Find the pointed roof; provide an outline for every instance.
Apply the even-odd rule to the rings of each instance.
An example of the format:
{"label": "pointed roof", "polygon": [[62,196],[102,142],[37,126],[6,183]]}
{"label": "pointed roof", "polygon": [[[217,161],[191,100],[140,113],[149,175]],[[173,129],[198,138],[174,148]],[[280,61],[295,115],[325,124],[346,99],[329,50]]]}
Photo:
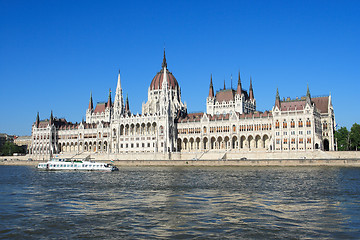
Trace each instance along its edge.
{"label": "pointed roof", "polygon": [[110,108],[112,106],[111,93],[111,89],[109,89],[109,93],[107,105],[106,107]]}
{"label": "pointed roof", "polygon": [[50,125],[52,125],[54,119],[53,116],[53,111],[51,110],[50,120],[48,121],[50,121]]}
{"label": "pointed roof", "polygon": [[129,106],[128,93],[126,97],[125,111],[128,112],[129,110]]}
{"label": "pointed roof", "polygon": [[120,89],[121,89],[121,81],[120,74],[120,70],[119,68],[118,79],[117,86],[117,90]]}
{"label": "pointed roof", "polygon": [[240,95],[241,95],[242,91],[242,88],[240,75],[240,71],[239,70],[238,76],[238,80],[237,89],[236,93]]}
{"label": "pointed roof", "polygon": [[93,110],[93,105],[92,92],[90,94],[89,107],[88,108],[89,110]]}
{"label": "pointed roof", "polygon": [[39,112],[37,112],[36,123],[36,127],[39,127],[39,123],[40,121],[39,116]]}
{"label": "pointed roof", "polygon": [[307,92],[306,97],[312,98],[311,97],[309,87],[309,85],[307,85]]}
{"label": "pointed roof", "polygon": [[250,99],[253,100],[254,98],[254,96],[252,84],[252,79],[250,75],[250,80],[249,95]]}
{"label": "pointed roof", "polygon": [[225,77],[224,80],[224,89],[223,90],[227,89],[226,88],[225,81]]}
{"label": "pointed roof", "polygon": [[280,110],[281,108],[281,103],[278,89],[277,87],[276,97],[275,102],[275,106],[277,106]]}
{"label": "pointed roof", "polygon": [[212,75],[211,73],[211,77],[209,91],[209,96],[207,97],[214,98],[214,92],[212,80]]}

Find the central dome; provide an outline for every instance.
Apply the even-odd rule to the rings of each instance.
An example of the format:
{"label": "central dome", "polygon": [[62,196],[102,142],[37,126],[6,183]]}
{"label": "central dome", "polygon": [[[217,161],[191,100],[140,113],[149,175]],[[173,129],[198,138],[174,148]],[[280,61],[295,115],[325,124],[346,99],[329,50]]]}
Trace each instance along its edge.
{"label": "central dome", "polygon": [[[150,90],[157,90],[162,88],[162,86],[164,75],[164,67],[161,71],[156,74],[152,81],[150,85]],[[174,90],[179,88],[178,83],[176,79],[171,72],[169,72],[166,68],[166,76],[169,88]]]}
{"label": "central dome", "polygon": [[165,48],[164,50],[164,56],[162,66],[162,70],[156,74],[152,81],[150,85],[150,90],[157,90],[162,88],[162,86],[164,75],[164,69],[166,69],[166,76],[169,88],[175,90],[175,89],[179,89],[179,87],[178,83],[176,79],[171,72],[168,71],[167,66],[166,58],[165,53]]}

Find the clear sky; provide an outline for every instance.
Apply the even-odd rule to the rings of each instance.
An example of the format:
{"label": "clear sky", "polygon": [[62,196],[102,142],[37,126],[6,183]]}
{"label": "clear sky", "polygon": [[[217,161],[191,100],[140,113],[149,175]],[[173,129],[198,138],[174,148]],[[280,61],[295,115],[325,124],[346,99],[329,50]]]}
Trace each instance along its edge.
{"label": "clear sky", "polygon": [[55,117],[65,117],[68,121],[80,122],[85,116],[91,90],[95,102],[107,100],[109,87],[114,100],[118,72],[120,68],[124,97],[129,96],[130,110],[134,113],[141,113],[141,103],[147,100],[147,93],[151,80],[161,68],[164,44],[166,48],[168,68],[177,79],[182,90],[182,100],[187,103],[189,112],[205,111],[211,73],[215,90],[220,90],[224,81],[230,87],[232,74],[235,88],[239,69],[244,89],[248,89],[251,75],[258,111],[271,110],[275,100],[276,88],[279,88],[280,97],[299,97],[306,94],[307,83],[313,96],[328,95],[331,91],[337,125],[349,127],[360,120],[359,92],[360,66],[360,1],[158,1],[30,1],[0,0],[0,132],[19,135],[29,135],[38,111],[41,119],[49,118],[52,109]]}

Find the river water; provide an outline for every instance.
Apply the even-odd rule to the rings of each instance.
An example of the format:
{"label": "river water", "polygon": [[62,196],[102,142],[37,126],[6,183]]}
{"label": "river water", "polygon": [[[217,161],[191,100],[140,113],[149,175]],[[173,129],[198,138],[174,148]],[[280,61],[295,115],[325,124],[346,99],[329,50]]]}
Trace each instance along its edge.
{"label": "river water", "polygon": [[0,166],[0,238],[9,239],[68,239],[85,238],[108,239],[296,239],[312,238],[333,239],[360,239],[360,168],[334,167],[122,167],[119,172],[108,173],[102,172],[56,172],[38,171],[34,167],[16,166]]}

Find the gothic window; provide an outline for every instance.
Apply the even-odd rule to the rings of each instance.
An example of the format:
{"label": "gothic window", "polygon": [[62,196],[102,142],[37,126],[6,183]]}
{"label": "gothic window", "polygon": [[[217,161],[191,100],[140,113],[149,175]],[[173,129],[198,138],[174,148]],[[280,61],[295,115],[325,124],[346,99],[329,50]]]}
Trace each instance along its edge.
{"label": "gothic window", "polygon": [[306,127],[311,127],[311,122],[309,118],[306,120]]}
{"label": "gothic window", "polygon": [[278,129],[279,127],[279,121],[277,119],[275,123],[275,128]]}
{"label": "gothic window", "polygon": [[298,121],[298,127],[301,128],[303,127],[303,123],[301,119]]}
{"label": "gothic window", "polygon": [[295,128],[295,123],[293,119],[291,121],[291,128]]}
{"label": "gothic window", "polygon": [[285,119],[283,122],[283,128],[287,128],[287,123]]}
{"label": "gothic window", "polygon": [[164,134],[164,130],[163,126],[160,126],[160,135],[163,135]]}
{"label": "gothic window", "polygon": [[207,128],[205,127],[203,127],[203,133],[206,134],[207,132]]}

